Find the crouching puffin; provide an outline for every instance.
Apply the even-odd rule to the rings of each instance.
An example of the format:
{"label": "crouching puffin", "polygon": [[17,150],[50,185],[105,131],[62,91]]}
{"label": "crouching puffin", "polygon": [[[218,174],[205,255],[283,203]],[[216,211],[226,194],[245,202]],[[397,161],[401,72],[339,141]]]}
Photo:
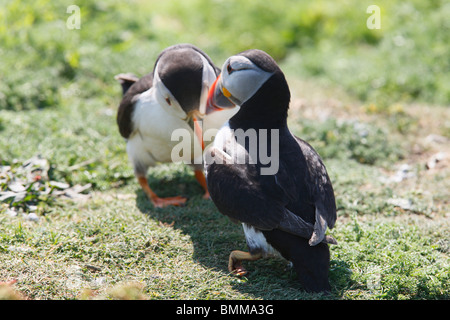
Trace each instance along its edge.
{"label": "crouching puffin", "polygon": [[[189,44],[179,44],[167,48],[160,53],[155,63],[153,71],[139,79],[131,74],[120,74],[115,77],[122,85],[123,95],[117,114],[117,122],[120,133],[127,141],[126,149],[137,179],[143,190],[155,207],[164,207],[170,205],[182,205],[186,202],[186,198],[179,196],[164,198],[158,197],[148,184],[146,176],[148,168],[159,162],[172,162],[171,152],[174,147],[180,141],[172,141],[172,133],[177,129],[184,129],[193,136],[199,132],[194,127],[199,124],[199,119],[203,118],[203,128],[219,128],[235,111],[230,109],[225,112],[216,113],[203,117],[206,112],[206,100],[209,88],[213,83],[220,71],[206,54],[196,47]],[[200,161],[194,158],[195,152],[186,152],[182,162],[191,164],[194,168],[196,178],[205,191],[204,198],[210,198],[203,172],[202,156],[200,151]],[[201,143],[203,139],[191,139],[194,144],[193,149]]]}
{"label": "crouching puffin", "polygon": [[211,198],[220,212],[231,219],[242,223],[249,252],[232,251],[229,257],[228,271],[242,275],[246,273],[241,261],[246,260],[254,260],[278,254],[291,262],[303,287],[310,292],[330,291],[328,275],[330,257],[328,244],[337,244],[336,239],[325,234],[327,227],[333,228],[336,218],[336,207],[333,189],[325,167],[319,155],[308,143],[294,136],[288,129],[287,122],[290,93],[284,74],[273,59],[265,52],[253,49],[238,54],[227,59],[220,74],[209,91],[207,104],[210,110],[219,110],[237,105],[241,108],[218,132],[213,143],[205,152],[205,169],[207,184]]}

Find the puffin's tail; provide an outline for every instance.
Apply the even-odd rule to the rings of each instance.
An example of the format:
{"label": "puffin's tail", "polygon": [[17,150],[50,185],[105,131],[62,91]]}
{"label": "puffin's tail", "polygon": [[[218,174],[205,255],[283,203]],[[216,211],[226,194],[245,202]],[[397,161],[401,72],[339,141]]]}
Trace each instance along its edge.
{"label": "puffin's tail", "polygon": [[139,80],[139,78],[133,74],[129,73],[122,73],[117,75],[114,77],[117,81],[118,80],[122,87],[123,95],[125,95],[125,94],[132,85]]}

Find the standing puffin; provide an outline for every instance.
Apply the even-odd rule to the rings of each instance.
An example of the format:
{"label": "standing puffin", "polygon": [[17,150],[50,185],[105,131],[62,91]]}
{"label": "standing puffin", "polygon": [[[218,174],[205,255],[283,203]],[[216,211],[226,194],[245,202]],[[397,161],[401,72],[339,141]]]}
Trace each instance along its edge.
{"label": "standing puffin", "polygon": [[[179,196],[164,198],[158,197],[148,184],[146,176],[148,168],[159,162],[172,162],[171,153],[178,141],[172,141],[172,133],[177,129],[186,129],[193,137],[197,132],[194,127],[205,113],[207,93],[220,71],[206,54],[196,47],[189,44],[179,44],[167,48],[160,53],[155,63],[153,71],[139,79],[132,74],[120,74],[115,77],[122,84],[123,96],[117,115],[117,122],[120,133],[127,141],[127,152],[134,169],[135,174],[143,190],[155,207],[164,207],[170,205],[182,205],[186,202],[186,198]],[[193,164],[195,176],[205,191],[204,198],[209,198],[200,154],[200,161],[194,158],[195,152],[185,154],[182,162]],[[224,112],[215,113],[202,119],[204,128],[219,128],[236,111],[231,109]],[[193,139],[195,149],[202,140]]]}
{"label": "standing puffin", "polygon": [[[320,157],[308,143],[294,136],[288,129],[287,122],[290,93],[284,74],[273,59],[265,52],[254,49],[238,54],[227,59],[220,74],[209,91],[207,102],[210,109],[218,110],[238,105],[241,109],[218,131],[213,144],[205,151],[205,169],[207,185],[211,198],[220,212],[231,219],[242,223],[249,252],[232,251],[229,257],[228,271],[241,275],[247,273],[242,265],[241,260],[253,260],[279,254],[292,263],[305,290],[312,292],[330,291],[328,275],[330,257],[328,245],[337,243],[334,238],[325,234],[327,227],[333,228],[336,218],[336,207],[333,189],[325,167]],[[272,160],[276,165],[267,162],[268,149],[272,152]],[[247,139],[237,139],[242,132],[247,133]],[[252,132],[257,139],[257,143],[251,141]],[[273,171],[267,169],[272,165],[278,170]]]}

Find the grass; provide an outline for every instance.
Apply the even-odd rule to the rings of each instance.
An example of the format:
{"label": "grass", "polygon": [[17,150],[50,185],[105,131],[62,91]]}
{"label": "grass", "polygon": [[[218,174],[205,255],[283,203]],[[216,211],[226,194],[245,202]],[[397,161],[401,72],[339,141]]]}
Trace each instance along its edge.
{"label": "grass", "polygon": [[[68,30],[65,25],[67,6],[72,3],[41,1],[31,4],[11,0],[0,6],[0,54],[0,199],[17,182],[26,188],[25,198],[2,198],[0,206],[0,282],[16,282],[0,285],[0,299],[375,299],[449,299],[449,147],[450,132],[448,58],[446,13],[449,7],[442,2],[382,2],[382,30],[365,29],[366,5],[349,1],[342,7],[328,0],[315,3],[292,1],[288,15],[285,2],[240,2],[242,11],[235,12],[235,1],[146,2],[135,1],[129,6],[118,1],[96,2],[79,1],[82,15],[80,30]],[[115,117],[121,89],[113,78],[115,74],[128,71],[141,75],[149,72],[160,49],[177,42],[192,42],[206,50],[219,65],[228,56],[252,46],[264,49],[275,57],[286,74],[292,93],[289,123],[293,132],[311,143],[323,157],[335,189],[338,208],[338,223],[332,233],[340,245],[331,247],[331,296],[306,294],[284,261],[273,259],[248,262],[249,276],[238,279],[227,272],[227,257],[232,249],[246,250],[242,229],[220,214],[211,201],[201,199],[202,190],[189,169],[180,165],[164,164],[149,170],[150,185],[163,197],[182,193],[190,198],[184,208],[153,209],[136,182],[125,151],[125,143],[118,133]],[[39,156],[47,161],[46,174],[26,167],[27,160]],[[68,198],[61,193],[78,185],[85,186],[84,196]],[[428,169],[425,165],[440,151],[448,155]]]}

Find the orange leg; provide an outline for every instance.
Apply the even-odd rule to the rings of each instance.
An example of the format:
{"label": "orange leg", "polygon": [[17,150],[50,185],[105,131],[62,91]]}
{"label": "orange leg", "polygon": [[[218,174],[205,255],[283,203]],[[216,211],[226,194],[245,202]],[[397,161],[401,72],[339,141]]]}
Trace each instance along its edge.
{"label": "orange leg", "polygon": [[187,199],[183,197],[179,196],[174,197],[162,198],[158,197],[151,189],[148,184],[146,177],[139,176],[138,179],[139,183],[153,205],[160,208],[165,207],[171,205],[179,206],[184,205]]}
{"label": "orange leg", "polygon": [[[203,196],[204,199],[210,199],[210,195],[207,187],[206,180],[206,179],[202,170],[195,170],[195,176],[197,180],[204,189],[205,190],[205,194]],[[203,151],[205,148],[205,146],[203,138],[203,131],[198,119],[194,116],[193,121],[194,119],[194,132],[198,140],[201,145]]]}
{"label": "orange leg", "polygon": [[[195,170],[194,173],[197,180],[203,188],[205,190],[205,194],[203,195],[203,199],[208,199],[210,198],[208,188],[206,185],[206,180],[205,175],[202,170]],[[203,140],[203,130],[199,120],[194,116],[194,132],[198,140],[198,141],[202,147],[202,150],[205,150],[205,143]]]}
{"label": "orange leg", "polygon": [[242,265],[242,260],[253,261],[260,259],[262,256],[261,254],[257,254],[253,255],[248,252],[238,251],[240,250],[235,250],[230,253],[229,259],[228,270],[232,273],[237,274],[235,275],[241,276],[246,275],[247,271]]}
{"label": "orange leg", "polygon": [[196,170],[194,171],[195,177],[199,183],[203,188],[205,190],[205,194],[203,196],[204,199],[209,199],[210,197],[206,182],[206,179],[202,170]]}

